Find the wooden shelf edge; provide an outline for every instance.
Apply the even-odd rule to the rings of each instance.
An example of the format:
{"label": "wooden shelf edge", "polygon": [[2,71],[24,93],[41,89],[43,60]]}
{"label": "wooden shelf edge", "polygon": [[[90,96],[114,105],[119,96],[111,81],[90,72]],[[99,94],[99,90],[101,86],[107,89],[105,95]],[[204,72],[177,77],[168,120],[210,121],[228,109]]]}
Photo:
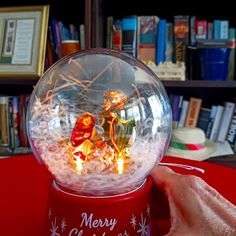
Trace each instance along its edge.
{"label": "wooden shelf edge", "polygon": [[39,78],[6,78],[2,79],[4,78],[0,78],[0,85],[35,85],[37,83],[38,79]]}
{"label": "wooden shelf edge", "polygon": [[213,81],[199,80],[195,80],[177,81],[166,81],[162,80],[163,85],[166,87],[183,87],[204,88],[236,88],[236,81]]}

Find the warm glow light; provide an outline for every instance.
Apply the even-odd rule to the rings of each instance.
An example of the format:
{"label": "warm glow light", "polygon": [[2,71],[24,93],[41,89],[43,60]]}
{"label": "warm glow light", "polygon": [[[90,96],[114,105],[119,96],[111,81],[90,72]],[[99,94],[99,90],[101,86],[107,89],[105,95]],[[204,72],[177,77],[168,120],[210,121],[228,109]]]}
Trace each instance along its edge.
{"label": "warm glow light", "polygon": [[[117,160],[117,170],[118,174],[122,174],[124,170],[124,158],[129,158],[129,152],[130,140],[126,138],[127,132],[133,128],[133,124],[131,120],[124,120],[119,117],[119,110],[124,108],[127,101],[126,95],[119,91],[112,90],[104,94],[103,104],[104,103],[102,115],[102,122],[99,124],[92,113],[84,112],[81,116],[77,117],[70,139],[70,143],[67,148],[67,154],[69,152],[70,162],[78,174],[87,173],[87,170],[93,169],[100,172],[107,169],[107,167],[112,166],[115,160]],[[117,156],[117,159],[114,157]]]}
{"label": "warm glow light", "polygon": [[123,172],[124,160],[122,158],[118,158],[117,160],[117,164],[118,174],[122,174]]}
{"label": "warm glow light", "polygon": [[78,158],[75,163],[76,165],[76,171],[80,174],[81,174],[83,167],[82,163],[84,162],[79,158]]}

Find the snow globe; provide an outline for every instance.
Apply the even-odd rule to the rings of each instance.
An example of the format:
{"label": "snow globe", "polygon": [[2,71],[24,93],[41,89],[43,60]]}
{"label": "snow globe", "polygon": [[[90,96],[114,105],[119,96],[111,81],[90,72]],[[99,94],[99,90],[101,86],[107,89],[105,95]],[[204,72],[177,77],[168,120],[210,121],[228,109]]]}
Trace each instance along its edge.
{"label": "snow globe", "polygon": [[167,94],[161,82],[153,72],[142,62],[124,53],[106,49],[93,49],[72,54],[62,59],[49,68],[39,80],[32,93],[27,111],[27,131],[31,147],[37,160],[47,168],[52,177],[52,183],[49,192],[48,218],[43,235],[66,235],[70,236],[85,235],[151,235],[151,198],[150,198],[152,182],[148,175],[153,167],[161,161],[169,142],[172,124],[172,115]]}

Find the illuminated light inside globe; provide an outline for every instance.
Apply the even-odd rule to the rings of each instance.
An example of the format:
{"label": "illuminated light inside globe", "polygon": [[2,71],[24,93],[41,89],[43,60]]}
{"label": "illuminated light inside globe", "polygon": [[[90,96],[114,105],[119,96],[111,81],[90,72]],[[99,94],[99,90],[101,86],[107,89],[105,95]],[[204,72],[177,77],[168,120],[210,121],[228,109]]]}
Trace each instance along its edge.
{"label": "illuminated light inside globe", "polygon": [[60,61],[48,70],[38,82],[31,96],[27,117],[27,129],[30,143],[35,156],[45,165],[52,174],[58,186],[69,191],[83,195],[98,196],[122,194],[138,188],[143,182],[155,164],[160,162],[169,142],[172,116],[168,98],[162,84],[153,72],[141,62],[125,54],[103,49],[94,49],[69,56]]}

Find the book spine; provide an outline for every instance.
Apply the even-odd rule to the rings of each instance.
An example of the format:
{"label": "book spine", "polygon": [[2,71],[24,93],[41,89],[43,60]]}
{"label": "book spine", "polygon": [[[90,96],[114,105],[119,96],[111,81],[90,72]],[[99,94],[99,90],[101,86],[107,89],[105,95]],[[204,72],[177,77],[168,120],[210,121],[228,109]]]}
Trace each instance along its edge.
{"label": "book spine", "polygon": [[207,27],[207,38],[208,40],[212,40],[213,38],[213,23],[212,22],[208,22]]}
{"label": "book spine", "polygon": [[174,29],[175,47],[175,61],[186,62],[187,56],[187,51],[189,32],[189,25],[188,20],[189,22],[189,17],[187,16],[174,16]]}
{"label": "book spine", "polygon": [[214,142],[218,139],[217,138],[219,127],[222,117],[224,109],[224,107],[220,105],[219,106],[218,104],[217,109],[214,121],[211,132],[210,137],[209,139]]}
{"label": "book spine", "polygon": [[61,56],[61,41],[59,29],[58,23],[56,19],[52,19],[51,26],[53,38],[53,42],[55,47],[55,51],[57,59],[59,59]]}
{"label": "book spine", "polygon": [[235,40],[236,36],[235,32],[235,28],[230,28],[229,31],[229,38],[230,44],[229,42],[230,46],[229,44],[230,49],[230,53],[228,69],[228,75],[227,80],[234,80],[235,74]]}
{"label": "book spine", "polygon": [[25,147],[29,146],[28,145],[27,137],[26,132],[26,107],[27,99],[27,95],[23,94],[21,95],[20,96],[20,119],[21,117],[20,122],[20,146]]}
{"label": "book spine", "polygon": [[219,20],[215,20],[213,21],[213,25],[214,31],[213,29],[214,35],[214,39],[221,39],[221,21]]}
{"label": "book spine", "polygon": [[185,127],[193,128],[196,127],[199,114],[202,102],[202,99],[198,98],[195,98],[191,97],[189,102],[189,106],[188,113],[186,118]]}
{"label": "book spine", "polygon": [[8,120],[9,124],[9,147],[12,149],[16,148],[15,147],[14,131],[13,113],[13,98],[14,97],[10,96],[8,98],[8,116],[9,122]]}
{"label": "book spine", "polygon": [[232,149],[234,148],[234,146],[236,139],[236,109],[235,109],[233,117],[232,117],[228,132],[226,138],[226,139],[229,143]]}
{"label": "book spine", "polygon": [[177,128],[180,116],[180,111],[182,103],[183,97],[184,96],[175,95],[171,95],[171,105],[173,117],[173,127],[174,129]]}
{"label": "book spine", "polygon": [[220,39],[228,39],[229,37],[229,21],[227,20],[222,20],[221,23],[220,35]]}
{"label": "book spine", "polygon": [[19,147],[20,145],[20,131],[19,126],[20,128],[20,123],[19,106],[19,96],[14,96],[13,99],[13,123],[14,135],[14,139],[15,147]]}
{"label": "book spine", "polygon": [[121,51],[122,49],[122,34],[121,21],[119,20],[116,21],[115,20],[112,28],[112,49],[116,50],[117,51]]}
{"label": "book spine", "polygon": [[123,51],[133,56],[134,57],[136,57],[137,47],[136,49],[137,39],[137,17],[135,16],[131,17],[125,18],[122,19],[122,51]]}
{"label": "book spine", "polygon": [[9,107],[8,106],[8,97],[6,96],[1,96],[0,99],[0,133],[0,139],[1,141],[0,146],[9,146],[9,141],[10,143],[9,136],[9,122],[8,111]]}
{"label": "book spine", "polygon": [[80,49],[83,50],[85,49],[85,29],[84,24],[80,24],[79,29],[80,35],[79,33],[80,37]]}
{"label": "book spine", "polygon": [[168,61],[173,62],[174,47],[173,46],[174,42],[173,38],[174,40],[173,33],[173,23],[166,23],[166,42],[165,57],[165,61]]}
{"label": "book spine", "polygon": [[71,24],[69,24],[69,29],[70,39],[73,40],[79,40],[78,33],[77,29],[76,29],[75,25]]}
{"label": "book spine", "polygon": [[209,140],[211,133],[211,132],[213,125],[215,117],[217,110],[217,106],[213,105],[211,108],[211,111],[209,120],[206,133],[206,136]]}
{"label": "book spine", "polygon": [[112,46],[112,32],[113,20],[113,16],[108,16],[106,20],[106,48],[110,48],[111,50]]}
{"label": "book spine", "polygon": [[198,120],[197,125],[197,127],[202,129],[205,133],[206,134],[209,121],[211,112],[211,109],[205,108],[201,108],[200,111]]}
{"label": "book spine", "polygon": [[183,100],[181,108],[180,119],[179,117],[178,127],[184,127],[186,118],[187,116],[188,111],[189,101],[185,100]]}
{"label": "book spine", "polygon": [[227,132],[229,128],[232,117],[234,112],[235,106],[235,104],[231,102],[226,102],[225,106],[224,107],[224,111],[222,116],[222,120],[221,121],[217,138],[216,142],[224,142],[226,140]]}
{"label": "book spine", "polygon": [[56,61],[56,57],[53,43],[52,38],[52,33],[50,25],[48,29],[48,34],[47,38],[46,47],[45,69],[47,69],[53,65]]}
{"label": "book spine", "polygon": [[156,62],[157,66],[161,61],[163,63],[165,60],[165,52],[166,44],[165,46],[166,40],[166,20],[164,19],[160,19],[157,25],[157,38],[156,55]]}
{"label": "book spine", "polygon": [[191,16],[190,19],[190,44],[191,46],[195,46],[196,42],[196,35],[195,28],[196,16]]}
{"label": "book spine", "polygon": [[195,27],[196,36],[196,40],[201,39],[206,39],[207,37],[207,21],[205,20],[196,20]]}
{"label": "book spine", "polygon": [[159,20],[157,16],[142,16],[138,17],[138,25],[137,44],[138,48],[137,52],[137,56],[140,60],[145,61],[151,61],[155,62],[156,46],[156,29],[158,20]]}

